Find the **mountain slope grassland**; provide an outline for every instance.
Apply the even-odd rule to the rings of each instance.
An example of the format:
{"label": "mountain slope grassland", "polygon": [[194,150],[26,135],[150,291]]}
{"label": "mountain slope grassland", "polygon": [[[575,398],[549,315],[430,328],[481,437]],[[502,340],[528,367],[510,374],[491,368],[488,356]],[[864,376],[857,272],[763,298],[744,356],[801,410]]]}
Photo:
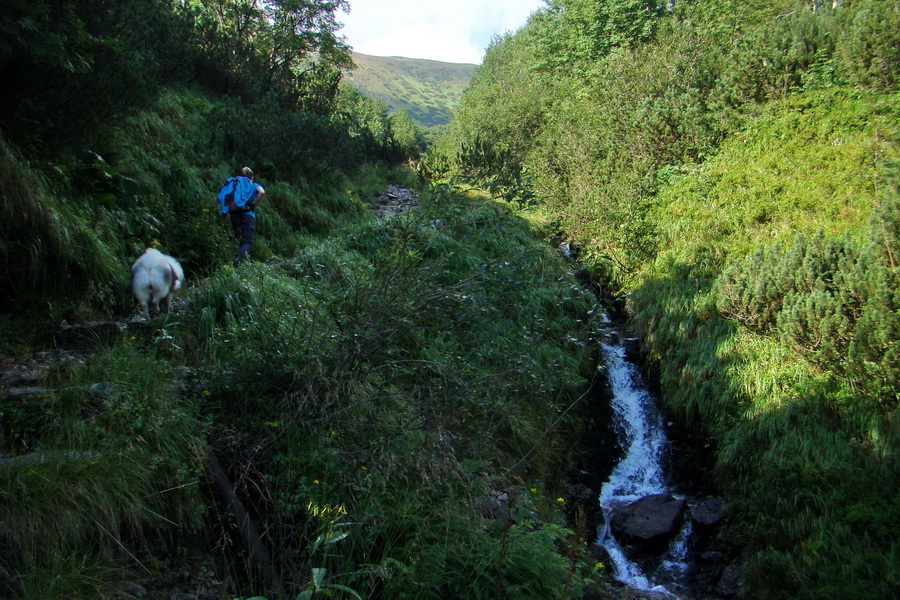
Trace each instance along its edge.
{"label": "mountain slope grassland", "polygon": [[392,110],[404,110],[420,125],[427,128],[444,125],[450,122],[453,111],[458,107],[463,89],[467,86],[475,69],[475,65],[398,57],[377,57],[353,52],[354,69],[347,72],[347,77],[363,94],[377,98],[386,103]]}
{"label": "mountain slope grassland", "polygon": [[[151,0],[87,1],[8,0],[0,17],[0,68],[12,83],[0,99],[0,210],[11,217],[0,222],[0,357],[0,597],[32,600],[196,596],[223,598],[296,596],[473,597],[489,591],[511,598],[570,597],[599,573],[585,564],[582,536],[562,526],[566,497],[560,480],[580,430],[579,414],[593,369],[587,343],[593,299],[568,275],[563,260],[503,205],[447,187],[426,187],[405,164],[418,156],[414,137],[381,103],[339,83],[349,53],[333,35],[333,2],[272,3]],[[187,280],[178,309],[109,337],[80,339],[89,349],[63,350],[60,324],[119,319],[137,312],[128,288],[129,265],[150,245],[181,260]],[[267,192],[259,213],[251,263],[230,267],[235,242],[214,198],[225,178],[249,164]],[[399,218],[375,220],[368,204],[389,183],[421,188],[421,209]]]}
{"label": "mountain slope grassland", "polygon": [[[21,197],[31,203],[26,233],[55,246],[94,255],[91,289],[105,290],[102,298],[79,297],[79,276],[60,277],[83,258],[60,249],[41,274],[71,298],[42,320],[131,312],[126,279],[130,261],[149,240],[185,260],[188,276],[184,311],[163,316],[40,374],[36,394],[0,396],[2,433],[0,565],[5,595],[20,598],[110,598],[137,580],[152,588],[152,574],[172,560],[187,568],[210,548],[218,550],[217,578],[233,582],[221,597],[270,593],[276,581],[290,590],[351,588],[366,598],[377,589],[387,597],[471,596],[498,588],[511,598],[560,597],[564,588],[595,576],[583,563],[576,535],[563,527],[557,498],[564,496],[559,475],[569,459],[592,363],[588,343],[592,298],[566,272],[562,259],[504,207],[442,187],[422,195],[420,211],[377,221],[359,200],[366,188],[341,178],[305,186],[267,181],[254,262],[232,269],[225,224],[212,209],[216,178],[200,177],[187,157],[205,147],[208,99],[185,92],[164,94],[155,110],[137,114],[114,133],[118,170],[164,198],[160,151],[197,199],[170,214],[153,203],[70,201],[58,170],[37,171],[5,144],[3,172],[20,174]],[[221,513],[204,471],[212,454],[222,464],[244,506],[250,511],[276,578],[262,576]],[[368,170],[370,187],[387,179],[414,184],[410,173]],[[8,330],[3,341],[8,351],[22,346]],[[44,280],[31,297],[54,287]],[[34,319],[49,307],[43,305],[28,313]],[[40,348],[42,326],[31,342]],[[496,519],[507,510],[515,519]]]}
{"label": "mountain slope grassland", "polygon": [[898,171],[900,61],[896,53],[900,16],[897,4],[860,0],[822,8],[802,2],[654,2],[559,0],[534,15],[523,31],[496,41],[476,73],[449,132],[424,163],[435,173],[485,184],[574,244],[597,278],[627,298],[634,331],[642,337],[666,407],[677,421],[705,434],[715,455],[715,479],[728,500],[728,537],[744,549],[744,594],[754,598],[882,598],[898,596],[900,512],[898,433],[900,304],[897,275],[900,197]]}

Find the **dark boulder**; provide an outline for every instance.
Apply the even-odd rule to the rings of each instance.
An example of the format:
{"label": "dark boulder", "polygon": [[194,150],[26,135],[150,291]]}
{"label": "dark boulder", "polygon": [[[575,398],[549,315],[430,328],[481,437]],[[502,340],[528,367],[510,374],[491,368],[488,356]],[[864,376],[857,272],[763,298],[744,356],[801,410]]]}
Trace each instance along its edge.
{"label": "dark boulder", "polygon": [[716,592],[720,597],[729,598],[737,594],[742,586],[743,570],[737,566],[730,566],[725,568],[716,588]]}
{"label": "dark boulder", "polygon": [[680,527],[683,520],[685,501],[681,499],[677,499],[667,493],[660,493],[647,496],[623,507],[616,508],[611,515],[610,525],[614,533],[619,536],[625,536],[642,540],[649,540],[662,536],[667,536],[675,533]]}
{"label": "dark boulder", "polygon": [[700,503],[691,509],[691,517],[694,523],[707,527],[711,527],[717,525],[722,519],[724,515],[723,511],[724,501],[719,498],[713,498]]}

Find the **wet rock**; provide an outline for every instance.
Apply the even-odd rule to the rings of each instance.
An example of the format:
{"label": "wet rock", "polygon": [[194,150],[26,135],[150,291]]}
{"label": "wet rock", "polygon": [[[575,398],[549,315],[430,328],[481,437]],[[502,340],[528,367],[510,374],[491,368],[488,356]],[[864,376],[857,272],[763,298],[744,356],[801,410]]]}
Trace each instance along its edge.
{"label": "wet rock", "polygon": [[19,387],[34,387],[38,382],[38,378],[37,374],[30,372],[4,371],[0,373],[0,386]]}
{"label": "wet rock", "polygon": [[589,487],[581,483],[572,483],[566,482],[567,494],[567,505],[570,501],[575,504],[584,503],[599,504],[598,499],[598,493]]}
{"label": "wet rock", "polygon": [[97,453],[90,451],[48,451],[46,452],[36,452],[9,458],[0,458],[0,467],[30,467],[47,463],[48,462],[66,462],[86,460],[96,457]]}
{"label": "wet rock", "polygon": [[685,501],[674,497],[667,493],[648,495],[624,507],[616,508],[611,515],[610,526],[617,535],[621,535],[642,540],[649,540],[662,536],[674,534],[680,527],[683,517]]}
{"label": "wet rock", "polygon": [[114,382],[99,382],[89,386],[88,390],[90,394],[99,399],[103,400],[108,398],[116,389]]}
{"label": "wet rock", "polygon": [[567,526],[578,532],[589,543],[593,543],[596,539],[599,525],[602,519],[602,512],[599,500],[599,494],[592,488],[582,483],[576,483],[568,480],[564,483],[566,488],[565,509]]}
{"label": "wet rock", "polygon": [[625,358],[633,363],[638,364],[645,358],[648,352],[639,338],[635,338],[629,337],[622,340],[625,352]]}
{"label": "wet rock", "polygon": [[720,498],[713,498],[700,503],[691,510],[691,517],[694,523],[707,527],[711,527],[716,525],[723,519],[724,515],[723,510],[725,502]]}
{"label": "wet rock", "polygon": [[743,574],[742,569],[736,566],[730,566],[725,568],[716,587],[716,593],[722,597],[729,598],[735,595],[741,587],[741,581]]}
{"label": "wet rock", "polygon": [[721,578],[724,571],[724,567],[718,564],[706,563],[701,561],[693,568],[693,589],[698,592],[711,595],[716,594],[716,588]]}
{"label": "wet rock", "polygon": [[11,388],[7,390],[7,394],[12,398],[20,399],[25,397],[46,395],[53,393],[52,389],[41,387],[25,387],[23,388]]}

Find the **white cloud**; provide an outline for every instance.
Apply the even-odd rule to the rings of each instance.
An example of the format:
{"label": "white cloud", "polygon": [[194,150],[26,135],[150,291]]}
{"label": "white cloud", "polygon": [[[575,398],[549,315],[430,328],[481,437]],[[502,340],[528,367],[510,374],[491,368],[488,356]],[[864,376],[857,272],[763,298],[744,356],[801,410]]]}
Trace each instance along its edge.
{"label": "white cloud", "polygon": [[494,35],[517,30],[525,24],[529,15],[545,4],[543,0],[452,0],[448,2],[436,0],[351,0],[351,10],[349,14],[338,13],[338,20],[346,25],[339,33],[346,37],[348,44],[357,52],[378,56],[402,56],[410,58],[422,58],[450,62],[481,63],[486,48]]}

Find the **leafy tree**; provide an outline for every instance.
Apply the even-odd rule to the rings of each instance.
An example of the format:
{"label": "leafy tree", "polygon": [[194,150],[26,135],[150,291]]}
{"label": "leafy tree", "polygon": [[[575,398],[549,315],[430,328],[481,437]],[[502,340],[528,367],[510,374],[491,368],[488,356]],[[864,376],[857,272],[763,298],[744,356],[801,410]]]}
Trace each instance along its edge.
{"label": "leafy tree", "polygon": [[398,144],[403,155],[412,158],[418,158],[426,149],[427,143],[425,139],[425,135],[412,118],[406,111],[400,110],[390,115],[390,124],[394,140]]}
{"label": "leafy tree", "polygon": [[[241,93],[251,98],[265,89],[276,88],[290,94],[309,90],[310,79],[304,76],[310,71],[320,70],[317,65],[324,65],[328,71],[334,71],[351,65],[349,50],[336,34],[338,27],[335,17],[336,11],[349,9],[346,0],[290,0],[278,1],[246,0],[191,0],[191,5],[196,13],[200,35],[205,49],[212,57],[214,68],[223,70],[221,83],[225,93]],[[317,76],[312,81],[322,81]]]}
{"label": "leafy tree", "polygon": [[351,66],[349,51],[336,35],[338,27],[335,17],[336,10],[350,10],[346,0],[282,0],[278,1],[266,1],[263,5],[263,13],[267,26],[262,30],[259,42],[268,64],[268,79],[271,84],[280,81],[289,81],[305,68],[311,53],[318,52],[319,60],[332,66],[347,68]]}
{"label": "leafy tree", "polygon": [[475,180],[488,174],[501,186],[515,185],[523,176],[522,169],[536,137],[543,128],[547,108],[552,97],[545,78],[534,69],[534,53],[528,41],[519,37],[503,36],[494,39],[488,49],[483,63],[477,70],[470,85],[464,92],[461,106],[451,124],[447,138],[439,144],[440,150],[461,164],[466,177]]}

